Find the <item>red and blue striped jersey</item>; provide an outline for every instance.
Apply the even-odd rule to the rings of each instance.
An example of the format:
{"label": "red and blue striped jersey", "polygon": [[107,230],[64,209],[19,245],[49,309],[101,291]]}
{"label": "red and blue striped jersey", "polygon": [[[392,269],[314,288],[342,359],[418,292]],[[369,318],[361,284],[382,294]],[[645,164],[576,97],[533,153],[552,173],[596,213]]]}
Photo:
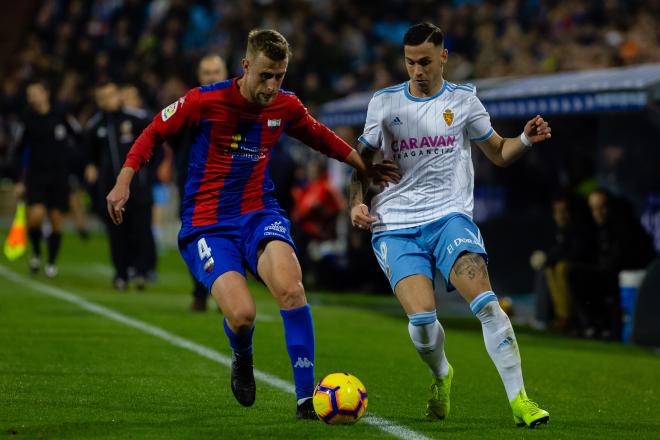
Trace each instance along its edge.
{"label": "red and blue striped jersey", "polygon": [[249,102],[240,93],[237,82],[238,78],[192,89],[184,96],[157,114],[129,151],[124,165],[137,170],[148,161],[155,146],[186,127],[194,131],[194,142],[190,151],[187,178],[182,210],[182,229],[211,226],[222,220],[257,210],[279,207],[273,195],[274,185],[268,174],[267,167],[271,151],[284,132],[332,158],[343,160],[354,150],[329,129],[314,119],[296,96],[292,92],[281,91],[269,105],[264,106]]}

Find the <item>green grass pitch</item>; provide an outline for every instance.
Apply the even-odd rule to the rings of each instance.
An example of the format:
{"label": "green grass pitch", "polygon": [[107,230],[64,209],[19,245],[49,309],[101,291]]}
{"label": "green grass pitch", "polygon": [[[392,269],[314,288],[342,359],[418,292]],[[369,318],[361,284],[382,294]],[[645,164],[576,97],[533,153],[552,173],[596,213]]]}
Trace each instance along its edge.
{"label": "green grass pitch", "polygon": [[[44,293],[51,286],[109,310],[228,356],[230,351],[215,307],[203,315],[188,312],[190,279],[176,251],[166,252],[159,265],[160,280],[143,293],[111,291],[107,244],[99,236],[84,244],[71,235],[64,237],[59,278],[29,277],[24,259],[12,264],[3,259],[0,265],[0,438],[51,439],[253,439],[298,439],[389,438],[376,424],[386,420],[401,439],[408,435],[418,438],[557,439],[660,438],[660,356],[648,350],[614,344],[561,338],[522,330],[518,333],[528,394],[552,414],[549,424],[537,430],[515,428],[500,379],[485,350],[478,321],[458,319],[445,320],[447,354],[455,369],[451,416],[445,422],[429,423],[422,416],[430,376],[409,340],[404,316],[393,297],[329,292],[308,292],[315,320],[317,380],[329,372],[348,371],[360,378],[368,389],[370,422],[363,420],[352,426],[329,426],[322,423],[296,420],[294,395],[258,379],[256,405],[244,409],[234,400],[229,387],[229,369],[224,365],[148,333]],[[271,377],[293,382],[278,309],[267,291],[258,283],[250,282],[259,309],[255,339],[255,368]]]}

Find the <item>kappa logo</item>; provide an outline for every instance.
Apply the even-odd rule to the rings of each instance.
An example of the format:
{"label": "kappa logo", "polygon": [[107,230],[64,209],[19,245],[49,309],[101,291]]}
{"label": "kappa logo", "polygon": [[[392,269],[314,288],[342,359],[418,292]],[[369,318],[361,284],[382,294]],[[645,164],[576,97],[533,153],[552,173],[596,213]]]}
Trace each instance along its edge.
{"label": "kappa logo", "polygon": [[395,116],[392,121],[391,120],[390,126],[398,126],[403,125],[403,123],[399,117],[397,116]]}
{"label": "kappa logo", "polygon": [[167,121],[177,110],[179,102],[178,100],[166,107],[161,111],[161,117],[163,122]]}
{"label": "kappa logo", "polygon": [[294,368],[309,368],[314,366],[314,364],[306,357],[303,358],[299,357],[298,358],[295,364],[294,363]]}

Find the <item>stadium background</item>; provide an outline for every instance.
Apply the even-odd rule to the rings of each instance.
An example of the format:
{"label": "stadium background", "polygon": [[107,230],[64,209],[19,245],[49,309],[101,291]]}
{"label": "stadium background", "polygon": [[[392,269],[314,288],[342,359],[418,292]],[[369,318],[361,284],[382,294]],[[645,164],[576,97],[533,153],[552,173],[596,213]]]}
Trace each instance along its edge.
{"label": "stadium background", "polygon": [[[407,80],[401,57],[401,37],[410,24],[427,19],[443,28],[450,55],[445,77],[454,82],[474,82],[498,106],[512,98],[499,88],[512,81],[529,85],[516,98],[559,98],[557,79],[588,84],[592,69],[607,69],[596,92],[622,91],[616,81],[631,80],[625,90],[643,98],[588,111],[562,107],[548,116],[553,128],[553,140],[537,147],[512,167],[502,170],[491,166],[479,152],[474,153],[476,182],[475,214],[490,253],[493,284],[498,293],[514,296],[514,305],[523,309],[536,280],[528,261],[531,250],[548,247],[554,238],[550,198],[561,187],[583,195],[602,184],[629,199],[660,250],[660,180],[657,176],[660,84],[660,1],[575,0],[445,1],[234,1],[28,0],[3,4],[0,24],[0,236],[3,240],[14,211],[13,181],[16,177],[16,132],[26,105],[24,85],[33,78],[47,78],[55,101],[85,124],[94,113],[93,85],[107,79],[138,86],[148,112],[155,113],[196,84],[196,63],[206,52],[217,52],[227,61],[230,76],[239,75],[247,31],[256,27],[275,27],[289,39],[294,52],[283,88],[297,93],[310,110],[353,144],[361,129],[364,98],[379,88]],[[159,281],[143,295],[112,295],[104,231],[87,202],[93,233],[89,244],[77,240],[70,220],[63,246],[59,280],[27,279],[25,259],[0,266],[0,343],[5,349],[0,358],[0,431],[34,437],[166,437],[289,438],[300,435],[300,428],[281,416],[291,411],[276,390],[260,385],[259,409],[264,418],[259,427],[234,406],[222,371],[140,336],[38,294],[57,296],[67,291],[227,353],[216,316],[185,317],[190,282],[173,243],[177,225],[174,193],[166,207]],[[364,233],[352,231],[344,211],[337,216],[336,235],[312,248],[308,284],[329,290],[311,293],[319,339],[318,365],[323,372],[341,368],[357,373],[374,392],[370,411],[433,437],[436,427],[420,423],[415,405],[425,386],[390,373],[396,370],[425,374],[408,342],[400,309],[388,296],[336,293],[341,290],[389,294]],[[612,344],[555,337],[520,329],[527,378],[559,422],[539,438],[652,438],[658,434],[658,357],[649,351]],[[484,376],[496,382],[475,322],[444,317],[450,351],[464,377],[455,394],[460,403],[448,429],[459,438],[483,437],[485,425],[491,438],[511,438],[509,415],[484,412],[502,401],[499,389],[483,390],[469,377]],[[286,138],[272,164],[282,204],[293,209],[292,187],[317,173],[320,156]],[[262,319],[255,344],[270,375],[288,377],[290,367],[280,348],[281,330],[274,305],[262,287],[252,283]],[[506,137],[518,134],[526,118],[505,106],[493,116],[493,126]],[[382,433],[362,424],[353,431],[332,431],[335,437],[379,438]],[[345,194],[347,169],[329,162],[330,180]],[[309,427],[305,437],[329,438],[323,427]],[[373,342],[384,338],[402,349],[394,353]],[[303,231],[295,240],[308,243]],[[551,91],[539,96],[541,84]]]}
{"label": "stadium background", "polygon": [[[76,116],[83,126],[96,110],[92,92],[95,83],[108,79],[138,87],[150,114],[173,101],[195,83],[196,62],[207,52],[217,52],[227,61],[230,76],[239,75],[247,31],[255,27],[274,27],[288,38],[294,50],[284,87],[297,93],[315,115],[326,102],[373,91],[406,79],[399,46],[404,32],[416,20],[429,19],[445,30],[450,59],[445,76],[455,82],[476,81],[481,90],[496,78],[522,78],[541,74],[642,64],[660,60],[657,23],[660,6],[659,1],[521,1],[387,2],[386,6],[380,3],[340,1],[103,1],[24,1],[7,6],[3,14],[1,60],[0,176],[6,179],[16,175],[13,136],[25,105],[24,84],[33,77],[46,78],[52,86],[54,100]],[[659,132],[657,110],[642,109],[636,111],[560,112],[550,117],[556,137],[504,171],[494,167],[480,154],[475,154],[476,186],[475,217],[483,229],[492,258],[495,288],[513,294],[530,292],[534,278],[526,260],[533,249],[547,247],[553,238],[549,204],[552,193],[562,186],[584,193],[603,183],[632,199],[639,215],[653,215],[657,207],[648,201],[660,188],[653,164],[659,161],[653,142]],[[346,224],[339,224],[336,243],[321,247],[314,258],[324,258],[324,266],[348,276],[348,286],[385,290],[383,280],[363,283],[358,273],[350,274],[351,261],[363,261],[366,237],[355,237]],[[291,185],[306,178],[306,162],[321,159],[287,139],[272,166],[281,203],[292,210]],[[494,116],[494,127],[504,135],[515,135],[525,118],[514,115]],[[330,163],[331,181],[345,193],[346,170]],[[332,125],[352,144],[361,129],[360,122],[344,126]],[[165,235],[165,243],[173,244],[177,218],[172,213]],[[621,152],[622,161],[610,167],[605,157],[614,150]],[[11,214],[11,200],[5,195],[3,216]],[[534,231],[523,238],[516,231]],[[310,269],[310,283],[316,281]]]}

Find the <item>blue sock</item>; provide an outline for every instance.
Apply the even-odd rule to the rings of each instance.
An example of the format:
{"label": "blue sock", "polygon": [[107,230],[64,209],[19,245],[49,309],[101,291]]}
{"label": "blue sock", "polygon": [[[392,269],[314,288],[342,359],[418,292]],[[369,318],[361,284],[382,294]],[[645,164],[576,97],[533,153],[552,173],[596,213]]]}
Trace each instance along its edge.
{"label": "blue sock", "polygon": [[253,325],[249,330],[244,332],[236,333],[228,326],[226,319],[223,319],[223,326],[226,334],[229,339],[231,348],[239,355],[252,355],[252,337],[254,332],[255,326]]}
{"label": "blue sock", "polygon": [[287,350],[292,364],[297,401],[312,397],[314,388],[314,331],[310,305],[306,305],[292,310],[280,310],[283,320]]}

